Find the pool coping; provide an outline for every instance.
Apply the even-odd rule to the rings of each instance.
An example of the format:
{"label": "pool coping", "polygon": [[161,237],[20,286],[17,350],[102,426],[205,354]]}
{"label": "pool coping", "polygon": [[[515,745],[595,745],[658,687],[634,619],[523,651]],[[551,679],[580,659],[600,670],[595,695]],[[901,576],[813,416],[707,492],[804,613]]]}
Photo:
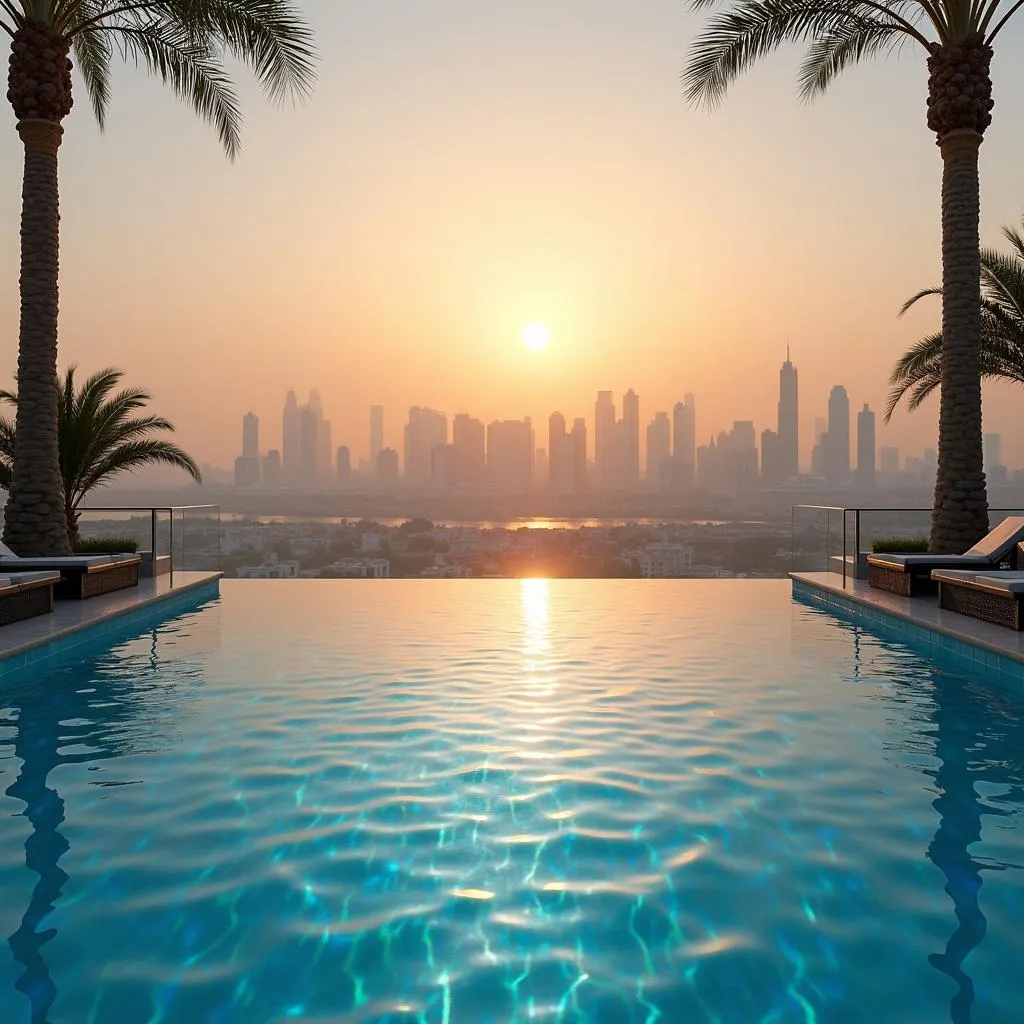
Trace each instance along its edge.
{"label": "pool coping", "polygon": [[83,601],[57,601],[52,613],[0,627],[0,681],[31,668],[46,666],[85,655],[85,647],[100,641],[110,641],[118,634],[125,633],[190,609],[218,597],[221,572],[178,572],[153,578],[142,578],[137,586]]}
{"label": "pool coping", "polygon": [[847,578],[845,584],[840,574],[825,572],[791,572],[793,599],[839,614],[879,634],[962,671],[968,671],[1019,693],[1024,689],[1024,634],[939,608],[936,598],[927,596],[907,598],[870,588],[866,581]]}

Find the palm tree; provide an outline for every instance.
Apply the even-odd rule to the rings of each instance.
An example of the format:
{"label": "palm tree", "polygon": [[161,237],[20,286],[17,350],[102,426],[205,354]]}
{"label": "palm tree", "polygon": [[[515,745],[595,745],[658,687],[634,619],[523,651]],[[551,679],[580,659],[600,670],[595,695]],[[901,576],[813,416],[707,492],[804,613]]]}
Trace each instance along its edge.
{"label": "palm tree", "polygon": [[[981,251],[981,282],[982,300],[979,360],[981,377],[1024,384],[1024,234],[1010,227],[1003,227],[1003,234],[1014,250],[1010,256],[988,248]],[[915,410],[941,383],[942,331],[930,334],[913,345],[899,360],[890,378],[891,389],[885,417],[888,422],[901,401],[906,397],[908,409]],[[923,290],[907,300],[900,312],[901,316],[924,296],[942,295],[942,289],[933,287]]]}
{"label": "palm tree", "polygon": [[[808,46],[798,79],[804,99],[820,94],[846,67],[909,42],[920,45],[927,55],[928,79],[927,124],[935,133],[942,159],[942,373],[938,465],[931,533],[932,549],[942,553],[963,551],[989,530],[982,448],[980,336],[981,326],[978,152],[993,109],[990,69],[993,42],[1024,0],[995,0],[730,0],[727,8],[715,14],[695,42],[684,75],[689,99],[714,104],[722,100],[730,84],[759,59],[791,42]],[[715,6],[720,0],[690,0],[695,9]]]}
{"label": "palm tree", "polygon": [[109,100],[111,66],[115,50],[123,59],[143,64],[215,127],[230,158],[238,152],[241,111],[226,65],[231,59],[248,65],[272,99],[304,93],[313,78],[312,35],[290,0],[0,0],[0,27],[12,37],[8,94],[24,149],[21,239],[21,298],[18,376],[20,392],[16,428],[19,441],[5,520],[4,539],[20,555],[54,555],[68,553],[57,439],[57,353],[59,224],[57,156],[63,132],[62,123],[72,107],[71,52],[76,60],[95,114],[102,127]]}
{"label": "palm tree", "polygon": [[[132,415],[151,401],[151,396],[139,387],[117,390],[124,373],[110,367],[91,376],[77,389],[75,379],[76,367],[70,366],[59,384],[58,421],[59,461],[63,495],[62,515],[66,533],[72,543],[78,539],[79,505],[89,492],[110,482],[116,475],[155,463],[181,468],[197,482],[201,482],[200,468],[192,458],[173,442],[148,436],[158,432],[174,432],[174,425],[162,417]],[[0,486],[9,487],[17,460],[17,437],[15,424],[0,416]],[[20,406],[19,395],[0,390],[0,401]]]}

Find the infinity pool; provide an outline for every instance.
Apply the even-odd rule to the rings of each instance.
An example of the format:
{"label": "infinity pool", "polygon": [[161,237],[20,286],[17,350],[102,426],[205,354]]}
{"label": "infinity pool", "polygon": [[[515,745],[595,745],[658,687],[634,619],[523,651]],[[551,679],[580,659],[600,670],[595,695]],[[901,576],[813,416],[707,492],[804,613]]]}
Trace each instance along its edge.
{"label": "infinity pool", "polygon": [[0,1020],[7,1024],[524,1024],[538,1020],[595,1024],[845,1024],[1007,1024],[1020,1021],[1024,981],[1024,704],[790,600],[787,582],[533,581],[224,582],[221,600],[159,625],[80,666],[0,688],[0,940]]}

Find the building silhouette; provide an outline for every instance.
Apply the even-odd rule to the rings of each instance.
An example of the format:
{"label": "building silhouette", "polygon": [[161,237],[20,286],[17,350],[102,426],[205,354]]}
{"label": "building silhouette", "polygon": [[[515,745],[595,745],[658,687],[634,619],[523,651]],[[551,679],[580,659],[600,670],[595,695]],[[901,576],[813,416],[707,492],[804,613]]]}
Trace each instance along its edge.
{"label": "building silhouette", "polygon": [[404,473],[407,483],[414,486],[429,486],[432,478],[432,454],[435,448],[448,444],[447,418],[444,413],[425,407],[413,406],[409,412],[409,417],[404,434],[405,447],[404,458]]}
{"label": "building silhouette", "polygon": [[856,481],[859,488],[874,488],[876,480],[876,421],[875,414],[865,403],[857,418],[857,460]]}
{"label": "building silhouette", "polygon": [[821,441],[824,459],[824,475],[831,484],[840,485],[848,482],[850,471],[850,408],[847,393],[843,386],[837,385],[831,389],[828,406],[828,428]]}
{"label": "building silhouette", "polygon": [[618,484],[622,489],[635,490],[639,486],[640,476],[640,423],[639,398],[631,387],[623,397],[622,404],[623,413],[618,432],[620,442]]}
{"label": "building silhouette", "polygon": [[883,476],[894,477],[898,475],[900,471],[900,462],[899,449],[896,447],[883,447],[879,449],[879,471]]}
{"label": "building silhouette", "polygon": [[508,493],[524,493],[532,489],[534,473],[534,439],[530,419],[494,421],[487,426],[487,482],[497,490]]}
{"label": "building silhouette", "polygon": [[574,489],[578,492],[586,491],[588,484],[587,431],[585,418],[575,418],[571,433],[573,460],[573,479]]}
{"label": "building silhouette", "polygon": [[346,444],[338,447],[336,454],[336,459],[335,464],[337,481],[342,486],[346,486],[350,484],[351,480],[351,457],[350,450]]}
{"label": "building silhouette", "polygon": [[787,345],[787,357],[780,370],[779,379],[779,393],[777,427],[778,449],[776,472],[780,482],[798,475],[800,467],[799,454],[799,425],[798,380],[797,370],[791,362],[789,350]]}
{"label": "building silhouette", "polygon": [[388,487],[392,486],[397,482],[399,475],[399,458],[398,453],[394,448],[386,447],[380,451],[375,467],[375,475],[382,486]]}
{"label": "building silhouette", "polygon": [[616,464],[617,460],[616,427],[616,411],[611,391],[598,391],[595,407],[595,467],[598,486],[603,489],[613,489],[617,484]]}
{"label": "building silhouette", "polygon": [[236,458],[234,466],[234,481],[236,487],[243,487],[252,486],[259,482],[260,476],[259,423],[258,417],[250,411],[245,414],[242,421],[242,453],[240,457]]}
{"label": "building silhouette", "polygon": [[668,413],[660,411],[655,414],[646,431],[646,479],[648,488],[654,490],[666,490],[668,482],[671,456],[671,424]]}
{"label": "building silhouette", "polygon": [[696,481],[696,455],[695,402],[693,394],[687,393],[682,402],[677,402],[673,408],[673,453],[675,481],[675,489],[691,489]]}
{"label": "building silhouette", "polygon": [[983,462],[985,475],[989,482],[995,484],[1005,484],[1007,479],[1007,470],[1002,460],[1001,446],[1002,438],[1000,433],[989,433],[984,435],[983,442]]}
{"label": "building silhouette", "polygon": [[290,483],[296,483],[301,477],[301,439],[302,431],[301,414],[294,389],[288,390],[282,417],[282,468],[285,479]]}
{"label": "building silhouette", "polygon": [[454,485],[458,487],[477,488],[484,486],[486,469],[485,452],[485,427],[481,421],[461,412],[454,417],[453,426],[454,472]]}
{"label": "building silhouette", "polygon": [[548,426],[548,474],[547,485],[553,493],[566,494],[576,490],[574,459],[574,439],[567,429],[566,420],[562,413],[556,411],[550,415]]}
{"label": "building silhouette", "polygon": [[375,466],[379,455],[384,446],[384,408],[380,405],[370,405],[370,463]]}

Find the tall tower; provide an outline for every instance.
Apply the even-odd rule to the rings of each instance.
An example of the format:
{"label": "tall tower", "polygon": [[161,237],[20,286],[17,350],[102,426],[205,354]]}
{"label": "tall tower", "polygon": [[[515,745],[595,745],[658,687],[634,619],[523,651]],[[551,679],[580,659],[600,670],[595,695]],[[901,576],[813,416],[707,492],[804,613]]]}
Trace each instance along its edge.
{"label": "tall tower", "polygon": [[573,489],[578,492],[586,490],[587,486],[587,435],[586,422],[584,418],[575,418],[570,436],[572,444],[573,466]]}
{"label": "tall tower", "polygon": [[825,474],[830,483],[839,484],[847,482],[850,471],[850,411],[848,395],[844,387],[836,384],[830,394],[828,408],[828,429],[823,439],[824,445],[824,466]]}
{"label": "tall tower", "polygon": [[875,486],[876,464],[876,428],[874,412],[865,403],[857,418],[857,449],[858,453],[856,474],[858,487],[871,488]]}
{"label": "tall tower", "polygon": [[695,399],[692,393],[686,393],[683,402],[677,402],[673,409],[673,458],[677,465],[680,478],[679,483],[685,487],[690,487],[695,483],[696,473]]}
{"label": "tall tower", "polygon": [[259,418],[250,410],[243,418],[243,427],[242,434],[243,438],[242,451],[242,457],[253,460],[258,464],[260,456],[259,439]]}
{"label": "tall tower", "polygon": [[667,412],[656,412],[646,431],[647,448],[646,453],[646,482],[649,490],[662,490],[664,474],[671,456],[671,423]]}
{"label": "tall tower", "polygon": [[778,469],[784,479],[799,474],[799,426],[798,403],[798,374],[790,359],[789,347],[787,345],[787,357],[780,370],[777,436],[778,434]]}
{"label": "tall tower", "polygon": [[595,409],[595,461],[597,480],[600,487],[604,489],[613,488],[616,484],[615,474],[616,448],[615,442],[616,430],[616,415],[612,391],[598,391]]}
{"label": "tall tower", "polygon": [[639,485],[640,471],[640,426],[639,399],[633,389],[629,389],[623,397],[623,412],[621,437],[623,446],[622,457],[622,474],[621,485],[629,489],[634,489]]}
{"label": "tall tower", "polygon": [[301,443],[302,431],[301,414],[294,389],[289,389],[283,411],[282,434],[282,468],[284,476],[290,483],[300,478],[302,461],[301,454]]}
{"label": "tall tower", "polygon": [[561,413],[556,411],[549,418],[548,459],[548,478],[546,482],[553,493],[565,493],[573,490],[573,455],[572,440],[566,429],[566,419]]}
{"label": "tall tower", "polygon": [[384,408],[380,405],[370,405],[370,461],[372,466],[376,466],[378,457],[384,446],[383,442],[384,428]]}
{"label": "tall tower", "polygon": [[481,421],[465,413],[459,413],[454,417],[453,426],[454,469],[454,481],[457,486],[480,487],[485,483],[485,427]]}

